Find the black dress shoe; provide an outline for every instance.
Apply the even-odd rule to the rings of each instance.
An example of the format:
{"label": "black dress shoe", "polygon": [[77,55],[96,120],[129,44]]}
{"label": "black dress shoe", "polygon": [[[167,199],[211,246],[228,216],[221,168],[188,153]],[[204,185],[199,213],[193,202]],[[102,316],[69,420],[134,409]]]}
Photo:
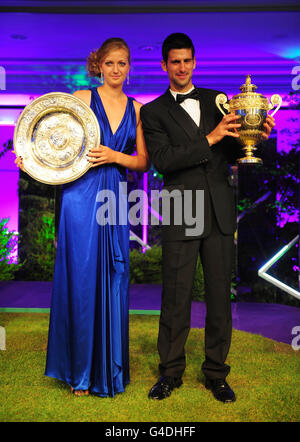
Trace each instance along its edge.
{"label": "black dress shoe", "polygon": [[213,394],[216,399],[225,403],[234,402],[236,399],[235,395],[233,391],[225,380],[226,379],[206,379],[205,383],[205,387],[210,390],[211,390]]}
{"label": "black dress shoe", "polygon": [[166,398],[170,396],[174,388],[178,388],[182,385],[182,381],[181,378],[177,378],[169,376],[162,376],[158,381],[151,389],[148,395],[148,398],[153,399],[161,400]]}

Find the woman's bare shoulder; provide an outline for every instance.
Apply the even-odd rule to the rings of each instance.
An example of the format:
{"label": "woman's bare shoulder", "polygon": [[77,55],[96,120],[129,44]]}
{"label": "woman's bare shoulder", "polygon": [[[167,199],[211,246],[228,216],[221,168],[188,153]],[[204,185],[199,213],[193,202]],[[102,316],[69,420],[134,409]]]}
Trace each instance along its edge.
{"label": "woman's bare shoulder", "polygon": [[91,91],[89,90],[78,90],[74,92],[73,95],[79,98],[84,101],[84,102],[90,106],[91,98]]}
{"label": "woman's bare shoulder", "polygon": [[139,112],[141,108],[143,105],[143,104],[139,102],[134,99],[133,102],[134,106],[136,110],[137,111]]}
{"label": "woman's bare shoulder", "polygon": [[137,124],[139,123],[140,119],[140,110],[143,105],[143,104],[135,100],[133,100],[133,102],[136,114],[137,120]]}

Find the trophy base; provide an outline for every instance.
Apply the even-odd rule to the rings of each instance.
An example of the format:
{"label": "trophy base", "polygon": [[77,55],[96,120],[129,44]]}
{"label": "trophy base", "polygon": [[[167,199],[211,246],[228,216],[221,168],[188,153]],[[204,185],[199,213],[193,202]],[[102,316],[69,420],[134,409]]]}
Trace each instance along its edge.
{"label": "trophy base", "polygon": [[236,161],[240,164],[262,164],[263,162],[261,158],[257,157],[254,156],[254,151],[257,150],[254,144],[250,144],[249,141],[250,140],[246,140],[248,141],[243,149],[245,156],[242,158],[240,158]]}
{"label": "trophy base", "polygon": [[263,164],[263,163],[262,159],[254,157],[242,157],[244,158],[240,158],[236,161],[240,164]]}

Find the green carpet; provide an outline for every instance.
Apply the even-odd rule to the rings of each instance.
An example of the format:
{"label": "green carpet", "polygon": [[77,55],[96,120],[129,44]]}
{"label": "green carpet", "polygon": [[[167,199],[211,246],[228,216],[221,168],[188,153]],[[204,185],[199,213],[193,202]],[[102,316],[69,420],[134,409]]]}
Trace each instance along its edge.
{"label": "green carpet", "polygon": [[186,346],[187,356],[187,368],[183,379],[184,385],[173,393],[171,397],[163,401],[152,401],[147,398],[148,391],[158,376],[157,368],[158,360],[156,345],[158,326],[158,316],[130,315],[130,343],[131,381],[124,394],[119,394],[115,398],[83,397],[75,397],[64,383],[44,376],[49,315],[44,313],[0,313],[0,325],[6,328],[6,351],[0,351],[0,422],[9,422],[173,422],[294,422],[300,420],[300,381],[299,352],[293,350],[290,345],[278,343],[261,336],[233,330],[232,344],[228,362],[232,368],[228,381],[236,393],[237,401],[231,405],[217,402],[209,391],[205,389],[200,368],[203,361],[204,329],[192,329]]}

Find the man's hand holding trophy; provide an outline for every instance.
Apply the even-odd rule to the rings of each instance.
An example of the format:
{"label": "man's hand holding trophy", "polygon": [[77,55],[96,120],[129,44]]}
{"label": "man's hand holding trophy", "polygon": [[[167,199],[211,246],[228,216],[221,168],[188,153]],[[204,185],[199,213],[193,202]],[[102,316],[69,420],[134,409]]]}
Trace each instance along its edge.
{"label": "man's hand holding trophy", "polygon": [[[223,108],[232,114],[240,117],[233,122],[240,125],[234,128],[234,132],[238,134],[237,140],[242,144],[245,155],[243,158],[238,159],[238,163],[246,164],[253,163],[262,163],[261,158],[255,157],[254,152],[256,149],[256,145],[268,137],[272,129],[276,125],[273,116],[279,109],[282,103],[281,97],[277,94],[272,95],[270,104],[267,98],[262,95],[255,92],[257,86],[251,83],[250,75],[247,75],[245,83],[240,88],[242,92],[234,97],[228,102],[226,95],[222,94],[217,95],[216,100],[216,104],[218,108],[225,117],[227,115]],[[268,115],[268,111],[277,106],[271,115]]]}

